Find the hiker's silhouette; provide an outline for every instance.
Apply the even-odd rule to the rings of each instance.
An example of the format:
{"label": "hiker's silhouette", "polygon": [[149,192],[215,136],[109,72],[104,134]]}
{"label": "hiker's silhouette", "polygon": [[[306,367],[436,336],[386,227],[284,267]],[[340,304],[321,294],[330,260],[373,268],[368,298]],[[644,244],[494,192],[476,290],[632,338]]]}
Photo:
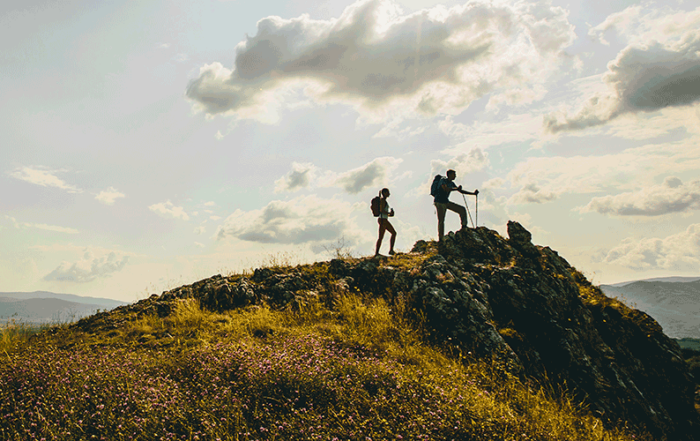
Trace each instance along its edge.
{"label": "hiker's silhouette", "polygon": [[[388,204],[387,199],[390,195],[390,192],[388,188],[384,188],[379,192],[379,196],[374,198],[372,202],[372,206],[373,212],[378,218],[379,231],[375,249],[375,256],[379,255],[379,251],[382,243],[385,232],[387,231],[391,234],[389,254],[394,255],[394,247],[396,236],[396,232],[392,224],[390,223],[389,218],[394,216],[394,210]],[[374,206],[378,204],[378,208]]]}
{"label": "hiker's silhouette", "polygon": [[462,189],[462,186],[457,186],[454,182],[457,173],[453,170],[448,170],[445,177],[438,175],[435,176],[433,184],[431,187],[431,193],[434,197],[434,204],[437,210],[438,224],[438,239],[442,240],[444,233],[444,222],[447,209],[453,211],[459,214],[462,228],[468,228],[466,207],[449,201],[449,196],[453,191],[457,191],[463,194],[474,195],[478,195],[478,190],[471,192]]}

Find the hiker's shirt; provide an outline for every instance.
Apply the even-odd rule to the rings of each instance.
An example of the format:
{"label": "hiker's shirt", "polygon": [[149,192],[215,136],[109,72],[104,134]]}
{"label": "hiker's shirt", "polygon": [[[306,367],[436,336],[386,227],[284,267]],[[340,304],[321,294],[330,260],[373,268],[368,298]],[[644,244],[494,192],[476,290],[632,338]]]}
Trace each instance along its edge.
{"label": "hiker's shirt", "polygon": [[[386,199],[383,200],[384,204],[384,210],[382,210],[381,209],[379,218],[382,219],[388,219],[391,209]],[[380,208],[381,206],[381,201],[380,203]]]}
{"label": "hiker's shirt", "polygon": [[434,199],[434,202],[437,203],[447,204],[449,201],[449,196],[451,191],[446,192],[442,189],[442,185],[446,185],[448,189],[456,188],[456,184],[452,181],[446,178],[444,178],[440,181],[438,189],[437,194]]}

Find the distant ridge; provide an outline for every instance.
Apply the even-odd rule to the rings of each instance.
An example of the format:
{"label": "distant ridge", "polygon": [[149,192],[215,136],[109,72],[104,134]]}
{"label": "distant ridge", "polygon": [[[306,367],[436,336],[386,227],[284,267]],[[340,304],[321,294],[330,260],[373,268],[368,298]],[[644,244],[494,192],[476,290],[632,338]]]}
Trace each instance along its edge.
{"label": "distant ridge", "polygon": [[683,276],[670,276],[668,277],[661,277],[621,282],[616,283],[604,285],[605,286],[622,287],[633,283],[640,282],[659,282],[682,283],[687,283],[694,282],[700,280],[700,276],[691,277]]}
{"label": "distant ridge", "polygon": [[0,297],[13,298],[19,300],[24,300],[40,298],[50,299],[50,298],[63,300],[69,302],[84,304],[99,305],[101,309],[103,308],[110,309],[127,304],[127,302],[118,301],[113,299],[74,295],[74,294],[55,293],[46,291],[36,291],[32,292],[0,292]]}
{"label": "distant ridge", "polygon": [[643,311],[653,317],[662,327],[667,335],[676,338],[691,338],[700,339],[700,277],[668,277],[628,282],[623,284],[607,285],[600,285],[600,289],[608,296],[616,297],[628,305]]}
{"label": "distant ridge", "polygon": [[0,292],[0,325],[10,320],[26,323],[57,323],[74,321],[93,314],[99,310],[110,310],[127,303],[111,299],[79,296],[71,294],[61,294],[43,291],[33,292]]}

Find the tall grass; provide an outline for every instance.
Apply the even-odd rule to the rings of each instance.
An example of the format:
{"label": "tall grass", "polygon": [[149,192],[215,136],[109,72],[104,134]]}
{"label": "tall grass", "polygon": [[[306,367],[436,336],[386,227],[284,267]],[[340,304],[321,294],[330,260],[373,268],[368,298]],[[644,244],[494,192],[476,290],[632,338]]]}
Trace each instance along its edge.
{"label": "tall grass", "polygon": [[565,393],[527,385],[506,372],[497,361],[453,357],[425,343],[420,323],[409,321],[407,307],[400,303],[391,306],[381,299],[368,299],[358,294],[344,294],[330,306],[311,298],[296,309],[272,310],[262,305],[220,314],[203,311],[193,299],[178,302],[170,315],[134,318],[107,332],[59,328],[7,348],[0,362],[0,440],[156,440],[558,440],[633,440],[632,435],[604,429],[600,421],[579,411]]}

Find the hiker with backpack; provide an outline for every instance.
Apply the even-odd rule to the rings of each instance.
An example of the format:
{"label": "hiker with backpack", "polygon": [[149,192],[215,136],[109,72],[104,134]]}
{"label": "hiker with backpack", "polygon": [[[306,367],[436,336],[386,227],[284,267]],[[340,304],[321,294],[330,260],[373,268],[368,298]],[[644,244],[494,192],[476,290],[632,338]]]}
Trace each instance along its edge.
{"label": "hiker with backpack", "polygon": [[388,204],[387,199],[390,195],[390,192],[388,188],[384,188],[378,193],[380,194],[371,200],[371,209],[374,216],[378,217],[379,231],[375,251],[375,257],[379,255],[379,251],[382,243],[385,232],[387,231],[391,234],[390,243],[389,255],[395,254],[394,247],[396,236],[396,232],[388,218],[394,216],[394,210]]}
{"label": "hiker with backpack", "polygon": [[446,172],[446,176],[436,175],[431,186],[431,195],[434,196],[434,204],[437,210],[438,224],[438,240],[441,241],[444,235],[444,222],[447,209],[453,211],[459,214],[461,223],[463,229],[468,227],[467,220],[467,212],[465,207],[449,201],[449,196],[453,191],[457,191],[463,194],[474,195],[478,195],[478,190],[471,192],[462,189],[462,186],[456,186],[454,180],[456,177],[456,172],[450,169]]}

